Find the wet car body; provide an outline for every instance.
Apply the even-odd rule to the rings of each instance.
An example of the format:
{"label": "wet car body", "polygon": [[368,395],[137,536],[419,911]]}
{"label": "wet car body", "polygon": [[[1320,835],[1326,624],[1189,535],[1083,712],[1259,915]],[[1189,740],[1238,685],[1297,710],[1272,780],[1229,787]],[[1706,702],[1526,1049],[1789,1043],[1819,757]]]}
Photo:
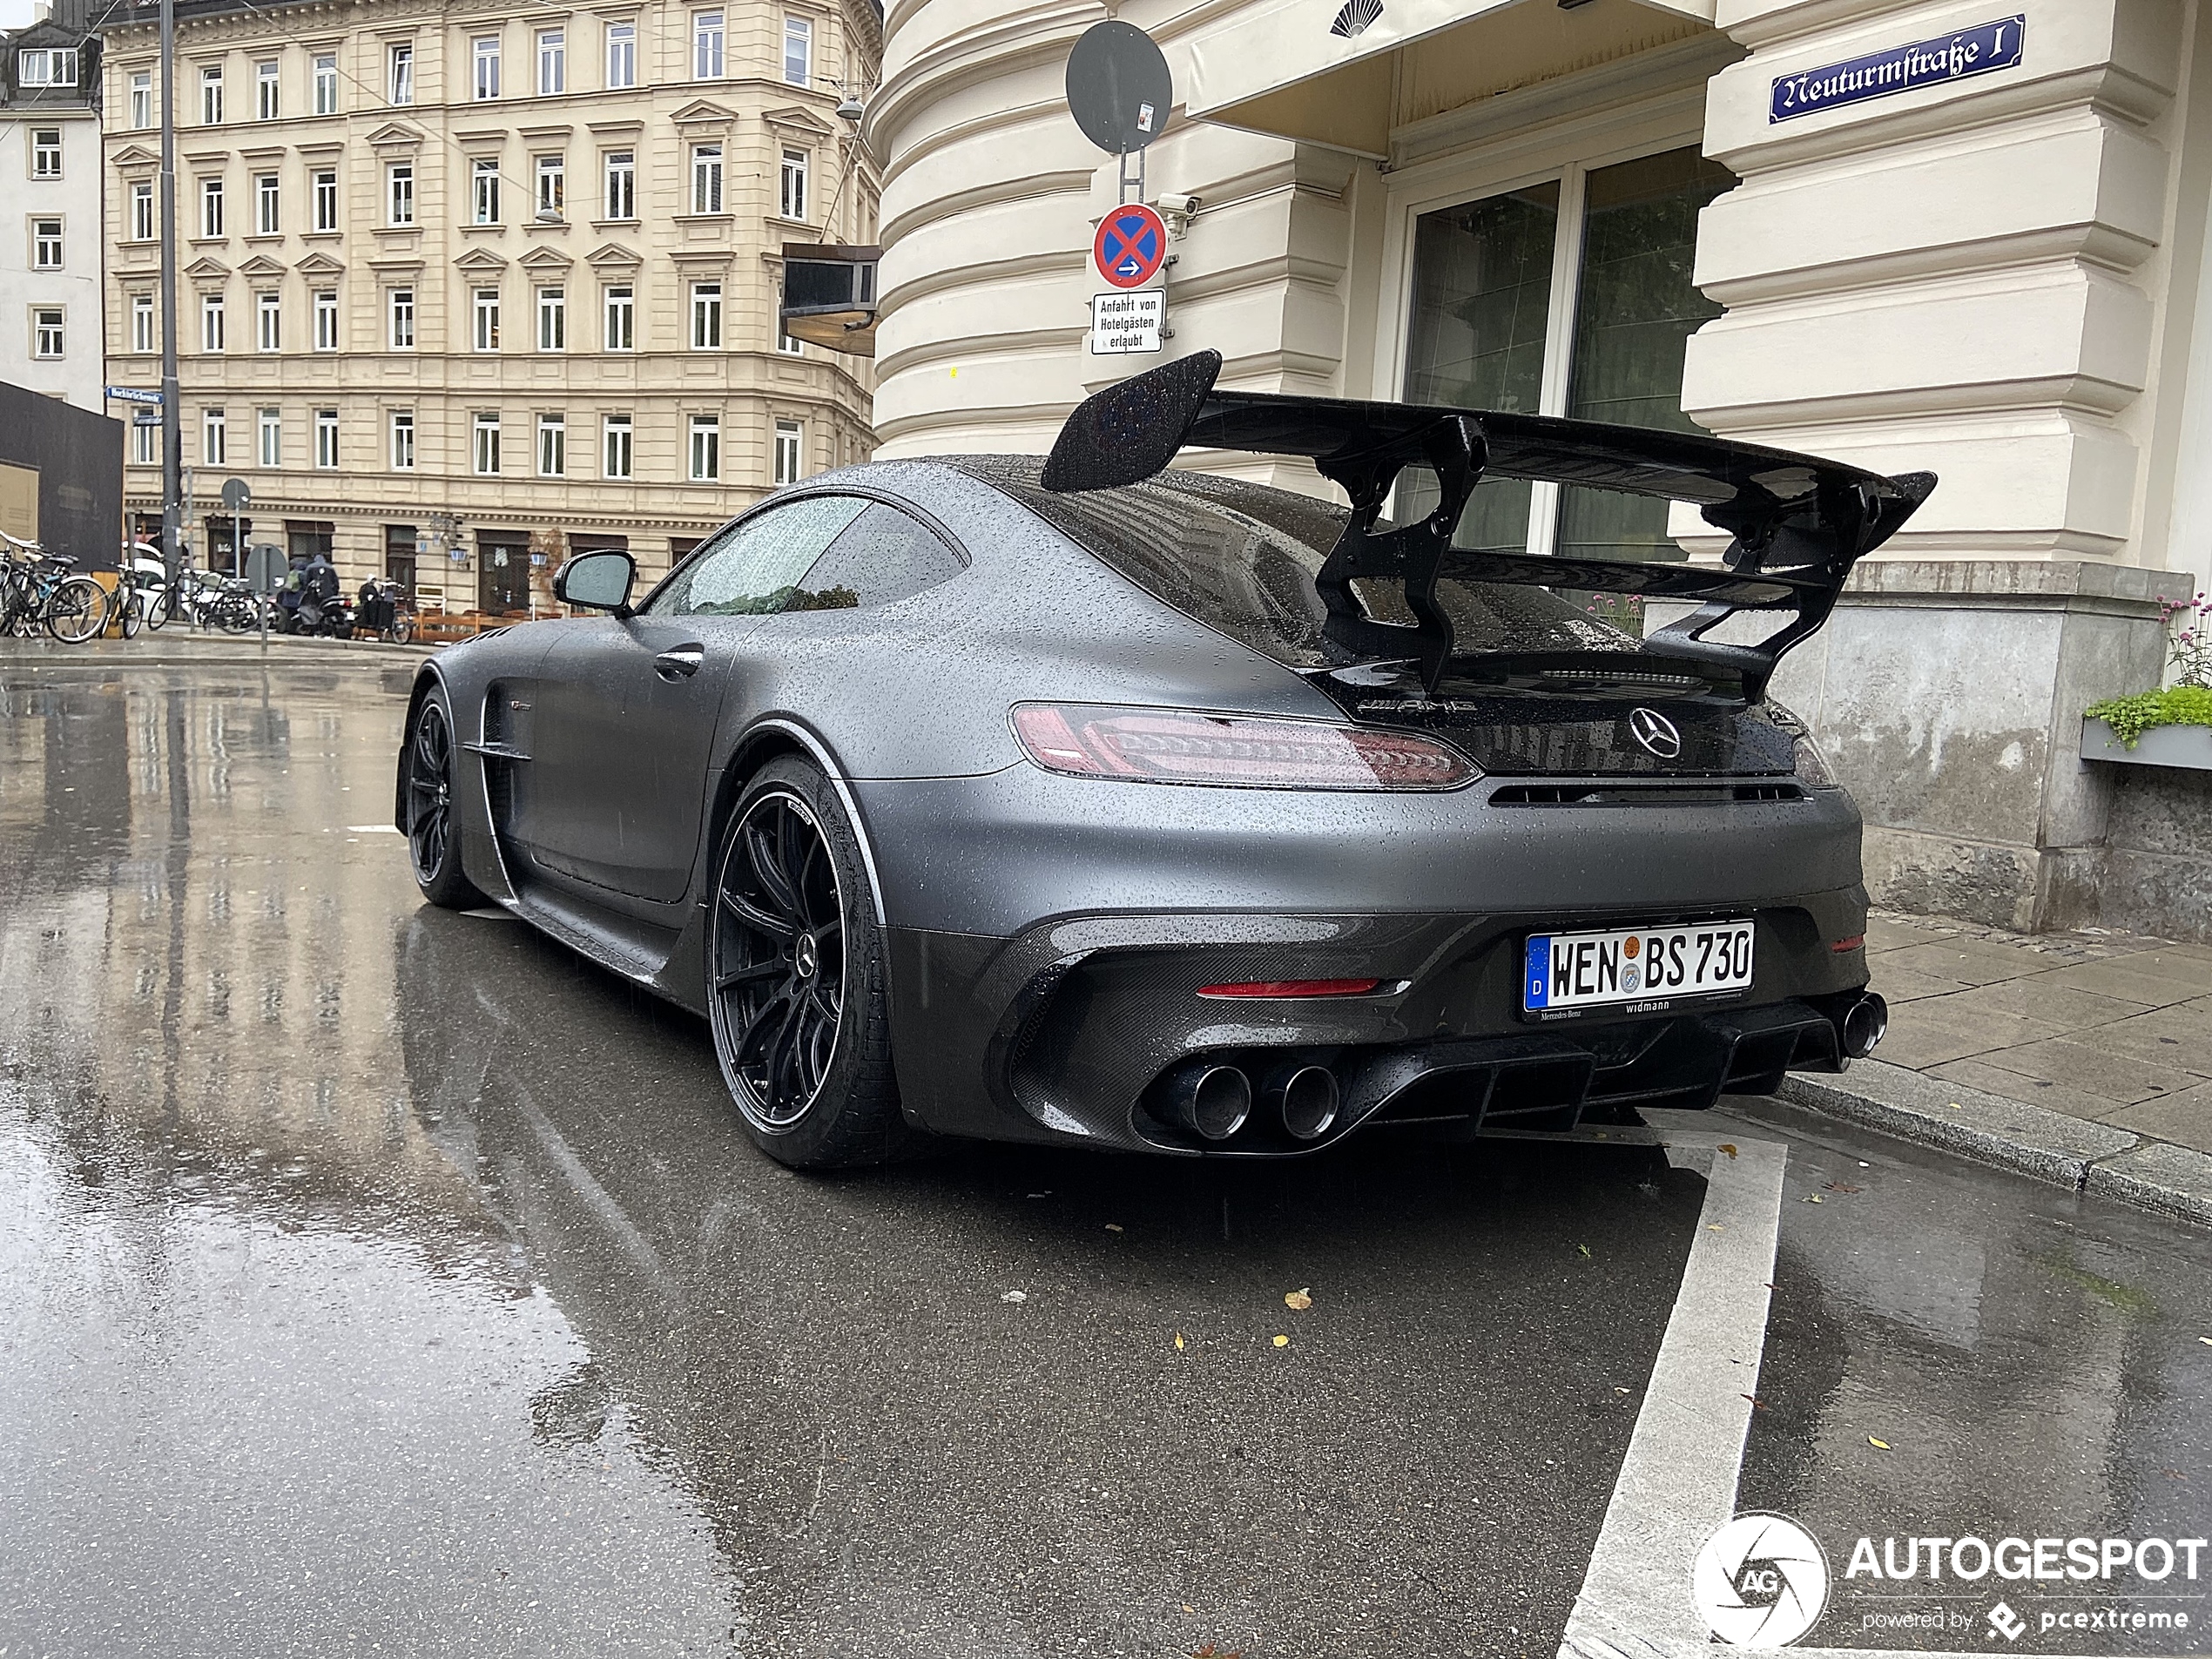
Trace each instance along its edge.
{"label": "wet car body", "polygon": [[[803,757],[826,773],[855,829],[883,935],[899,1109],[915,1129],[946,1134],[1220,1156],[1287,1156],[1382,1122],[1554,1129],[1775,1088],[1788,1068],[1844,1064],[1851,1010],[1866,1003],[1858,816],[1843,790],[1800,770],[1804,738],[1754,676],[1675,663],[1494,664],[1435,652],[1293,664],[1166,600],[1105,555],[1081,517],[1125,502],[1143,539],[1142,491],[1174,493],[1196,513],[1295,529],[1311,514],[1340,533],[1345,509],[1178,474],[1055,500],[1034,459],[872,462],[781,492],[746,517],[834,500],[862,527],[891,523],[934,568],[882,599],[810,573],[783,608],[742,615],[664,614],[666,583],[635,612],[524,624],[445,651],[425,665],[408,719],[442,689],[464,753],[452,791],[460,859],[476,888],[599,962],[695,1011],[707,1011],[714,853],[747,780],[777,757]],[[1473,763],[1451,788],[1283,788],[1068,774],[1040,764],[1011,716],[1035,706],[1168,711],[1422,734]],[[1531,934],[1750,922],[1754,958],[1748,988],[1567,1010],[1526,1008],[1520,988]],[[1220,1136],[1194,1123],[1187,1093],[1217,1066],[1248,1079],[1258,1108]],[[1318,1130],[1285,1128],[1285,1078],[1325,1071],[1332,1107]],[[1653,713],[1673,737],[1670,755],[1637,739]]]}

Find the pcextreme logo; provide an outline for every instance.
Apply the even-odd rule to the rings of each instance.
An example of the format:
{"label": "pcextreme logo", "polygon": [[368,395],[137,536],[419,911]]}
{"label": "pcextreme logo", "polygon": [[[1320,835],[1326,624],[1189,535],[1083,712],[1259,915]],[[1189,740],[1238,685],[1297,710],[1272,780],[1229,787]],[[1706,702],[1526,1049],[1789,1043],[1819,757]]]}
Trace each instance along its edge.
{"label": "pcextreme logo", "polygon": [[1804,1527],[1785,1516],[1755,1512],[1739,1515],[1706,1540],[1693,1565],[1693,1596],[1711,1632],[1721,1641],[1733,1645],[1788,1646],[1801,1639],[1818,1621],[1829,1598],[1830,1568],[1822,1547]]}

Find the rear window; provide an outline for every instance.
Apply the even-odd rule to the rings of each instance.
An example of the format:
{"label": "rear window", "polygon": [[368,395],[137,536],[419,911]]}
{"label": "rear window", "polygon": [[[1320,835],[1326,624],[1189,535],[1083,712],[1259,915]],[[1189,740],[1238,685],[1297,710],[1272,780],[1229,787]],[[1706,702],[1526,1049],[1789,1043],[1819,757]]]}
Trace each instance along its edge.
{"label": "rear window", "polygon": [[[953,463],[1011,496],[1109,567],[1175,609],[1292,668],[1323,669],[1347,665],[1366,656],[1324,636],[1326,610],[1313,579],[1349,520],[1348,508],[1290,491],[1206,475],[1170,470],[1141,484],[1076,494],[1049,493],[1040,487],[1041,458],[1018,456],[963,457]],[[1639,642],[1575,602],[1541,588],[1445,579],[1438,582],[1438,600],[1453,621],[1457,656],[1492,652],[1636,651]],[[1413,629],[1413,620],[1396,583],[1359,581],[1353,590],[1372,620]]]}

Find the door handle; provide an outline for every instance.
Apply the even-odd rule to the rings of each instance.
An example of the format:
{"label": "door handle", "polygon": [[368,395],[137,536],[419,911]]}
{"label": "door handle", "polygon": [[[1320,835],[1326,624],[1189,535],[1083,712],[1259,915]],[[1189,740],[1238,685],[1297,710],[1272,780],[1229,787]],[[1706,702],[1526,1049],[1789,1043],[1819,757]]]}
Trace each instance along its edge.
{"label": "door handle", "polygon": [[657,655],[653,659],[655,672],[664,680],[672,682],[695,674],[703,664],[705,657],[704,646],[698,644],[688,644],[671,648]]}

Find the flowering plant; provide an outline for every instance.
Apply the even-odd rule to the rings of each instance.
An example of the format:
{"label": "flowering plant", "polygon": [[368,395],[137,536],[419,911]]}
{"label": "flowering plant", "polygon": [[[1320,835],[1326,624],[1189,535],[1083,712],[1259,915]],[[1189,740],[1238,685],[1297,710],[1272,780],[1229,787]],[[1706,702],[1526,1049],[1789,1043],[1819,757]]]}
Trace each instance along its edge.
{"label": "flowering plant", "polygon": [[2155,727],[2179,725],[2212,726],[2212,597],[2201,591],[2190,601],[2160,601],[2161,617],[2168,631],[2168,663],[2176,671],[2176,684],[2163,690],[2102,701],[2084,711],[2087,717],[2103,720],[2127,749],[2133,750],[2144,732]]}
{"label": "flowering plant", "polygon": [[2161,620],[2169,630],[2168,662],[2176,671],[2177,685],[2202,688],[2212,687],[2212,597],[2200,591],[2192,601],[2161,601]]}

